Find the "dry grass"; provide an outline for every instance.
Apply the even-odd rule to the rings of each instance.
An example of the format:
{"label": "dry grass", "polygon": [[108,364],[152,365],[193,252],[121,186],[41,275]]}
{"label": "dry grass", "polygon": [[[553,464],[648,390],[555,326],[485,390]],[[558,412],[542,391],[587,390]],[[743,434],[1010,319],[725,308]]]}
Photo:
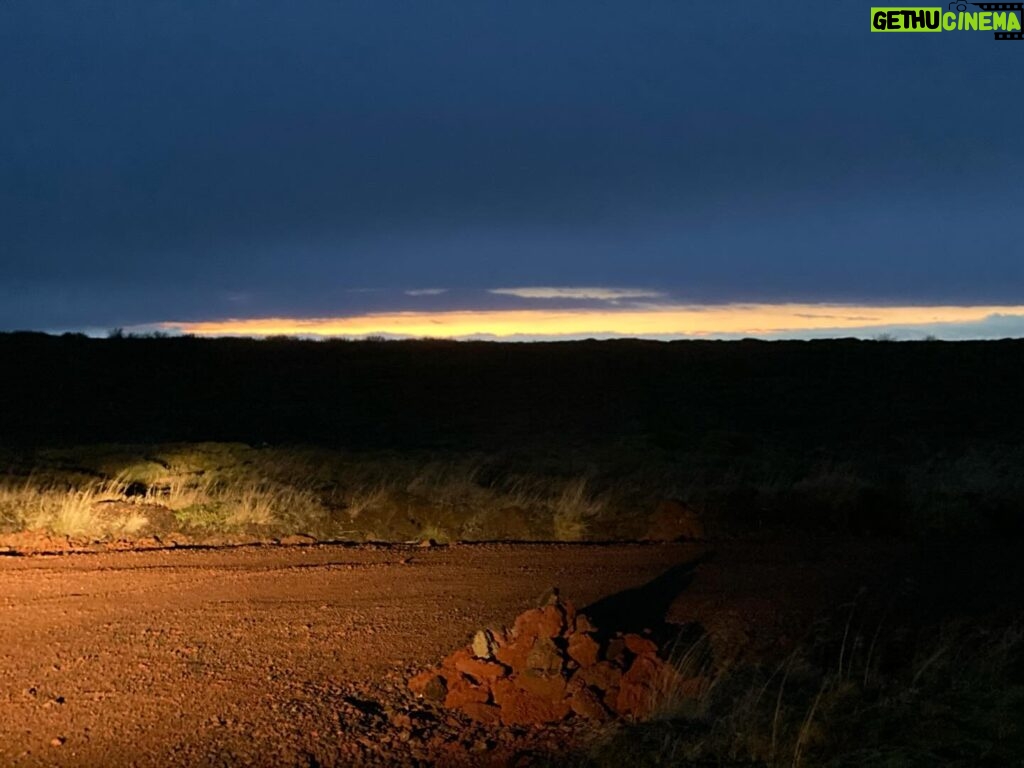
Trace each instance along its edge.
{"label": "dry grass", "polygon": [[[35,457],[41,471],[26,478],[0,477],[0,527],[8,532],[33,529],[82,538],[128,537],[162,532],[150,527],[146,510],[161,508],[170,512],[180,531],[194,535],[241,533],[275,535],[306,533],[322,539],[405,541],[432,539],[437,541],[517,539],[575,541],[587,539],[608,509],[608,497],[597,492],[585,476],[538,475],[497,469],[491,461],[475,456],[447,460],[383,455],[353,458],[340,453],[300,449],[255,449],[237,445],[199,444],[141,449],[118,447],[42,452]],[[156,515],[166,527],[167,515]]]}
{"label": "dry grass", "polygon": [[605,503],[590,493],[587,479],[581,478],[566,483],[552,505],[552,516],[554,528],[554,538],[559,541],[581,541],[586,539],[593,522],[605,508]]}
{"label": "dry grass", "polygon": [[107,514],[104,505],[109,502],[124,500],[125,484],[118,479],[93,482],[79,488],[70,488],[49,484],[37,484],[31,479],[19,485],[0,486],[0,520],[6,530],[46,530],[58,535],[80,537],[135,536],[149,523],[146,515],[137,510],[115,515]]}
{"label": "dry grass", "polygon": [[[912,650],[906,649],[906,626],[860,635],[838,623],[835,632],[802,645],[774,665],[745,665],[719,670],[712,684],[696,700],[680,696],[670,678],[657,693],[658,715],[650,722],[627,726],[572,764],[599,768],[629,764],[633,766],[751,765],[775,768],[825,765],[841,768],[865,766],[1016,765],[1024,751],[1024,630],[1019,624],[989,627],[954,622],[917,630],[918,641]],[[709,672],[707,648],[700,640],[675,658],[682,671],[675,680]]]}

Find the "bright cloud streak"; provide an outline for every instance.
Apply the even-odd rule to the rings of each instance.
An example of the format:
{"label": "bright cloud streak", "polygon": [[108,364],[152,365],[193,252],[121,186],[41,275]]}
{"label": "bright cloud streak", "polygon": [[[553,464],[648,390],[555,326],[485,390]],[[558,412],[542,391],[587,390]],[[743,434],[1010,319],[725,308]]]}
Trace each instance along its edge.
{"label": "bright cloud streak", "polygon": [[933,326],[937,324],[979,322],[998,315],[1024,317],[1024,306],[908,306],[898,307],[809,304],[730,304],[670,306],[626,309],[478,310],[430,312],[387,312],[344,317],[302,318],[257,318],[216,321],[161,323],[160,328],[207,336],[241,335],[250,336],[287,335],[360,337],[370,335],[447,338],[464,338],[478,336],[555,338],[605,335],[647,337],[686,336],[709,337],[743,335],[755,336],[820,331],[824,329],[877,329]]}
{"label": "bright cloud streak", "polygon": [[660,298],[666,295],[660,292],[641,289],[590,287],[524,287],[520,288],[509,288],[489,289],[490,294],[506,295],[529,299],[566,299],[589,300],[610,300],[652,298]]}

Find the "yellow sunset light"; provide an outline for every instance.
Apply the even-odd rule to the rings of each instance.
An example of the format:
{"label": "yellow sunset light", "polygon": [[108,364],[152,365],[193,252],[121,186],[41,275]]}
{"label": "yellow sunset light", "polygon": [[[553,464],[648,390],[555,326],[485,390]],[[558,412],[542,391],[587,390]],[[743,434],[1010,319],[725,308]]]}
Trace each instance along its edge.
{"label": "yellow sunset light", "polygon": [[1024,315],[1024,306],[857,306],[834,304],[789,304],[741,304],[656,306],[622,309],[563,309],[469,310],[426,312],[408,311],[365,314],[341,317],[232,319],[200,322],[167,322],[162,327],[205,336],[244,335],[258,336],[277,335],[356,336],[379,334],[415,337],[456,338],[480,335],[499,337],[524,336],[585,336],[589,334],[633,336],[695,335],[702,336],[746,334],[753,335],[833,329],[844,329],[980,321],[991,315]]}

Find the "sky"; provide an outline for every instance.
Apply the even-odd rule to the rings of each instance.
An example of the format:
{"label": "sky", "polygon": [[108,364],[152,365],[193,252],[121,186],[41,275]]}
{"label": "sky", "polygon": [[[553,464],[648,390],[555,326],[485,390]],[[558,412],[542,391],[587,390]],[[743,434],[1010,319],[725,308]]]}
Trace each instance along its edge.
{"label": "sky", "polygon": [[3,0],[0,17],[0,329],[103,332],[114,327],[212,334],[386,335],[479,338],[875,336],[965,338],[1024,336],[1024,100],[1020,99],[1024,41],[994,42],[991,33],[871,34],[869,3],[780,0],[776,2],[396,0],[203,0]]}

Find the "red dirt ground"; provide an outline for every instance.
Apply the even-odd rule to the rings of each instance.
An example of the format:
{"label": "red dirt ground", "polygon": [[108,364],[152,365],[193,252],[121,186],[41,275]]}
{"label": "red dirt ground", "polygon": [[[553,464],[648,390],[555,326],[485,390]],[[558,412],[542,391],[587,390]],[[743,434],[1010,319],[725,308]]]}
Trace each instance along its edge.
{"label": "red dirt ground", "polygon": [[[0,558],[0,765],[347,765],[402,755],[402,761],[457,761],[459,749],[500,752],[498,743],[451,744],[444,722],[435,727],[432,742],[415,745],[417,733],[432,728],[407,727],[401,712],[376,713],[371,702],[401,701],[408,673],[437,661],[483,625],[510,620],[553,583],[583,605],[614,592],[639,585],[698,552],[686,545],[582,547],[550,545],[494,545],[441,548],[254,547],[229,550],[136,552],[62,556]],[[393,749],[381,738],[384,729],[404,741]]]}
{"label": "red dirt ground", "polygon": [[593,727],[568,723],[546,729],[488,730],[415,701],[405,685],[409,677],[467,642],[477,628],[509,623],[552,585],[581,608],[613,595],[627,608],[651,599],[650,592],[635,592],[656,578],[658,603],[671,622],[699,621],[721,638],[754,648],[780,643],[816,612],[850,599],[862,583],[890,578],[882,564],[902,561],[895,545],[866,542],[837,545],[723,541],[712,557],[675,585],[662,575],[701,558],[709,549],[693,544],[631,545],[543,545],[501,544],[428,548],[318,546],[154,551],[0,558],[0,765],[111,766],[241,765],[294,766],[456,764],[528,764],[529,753],[565,749],[595,737]]}

